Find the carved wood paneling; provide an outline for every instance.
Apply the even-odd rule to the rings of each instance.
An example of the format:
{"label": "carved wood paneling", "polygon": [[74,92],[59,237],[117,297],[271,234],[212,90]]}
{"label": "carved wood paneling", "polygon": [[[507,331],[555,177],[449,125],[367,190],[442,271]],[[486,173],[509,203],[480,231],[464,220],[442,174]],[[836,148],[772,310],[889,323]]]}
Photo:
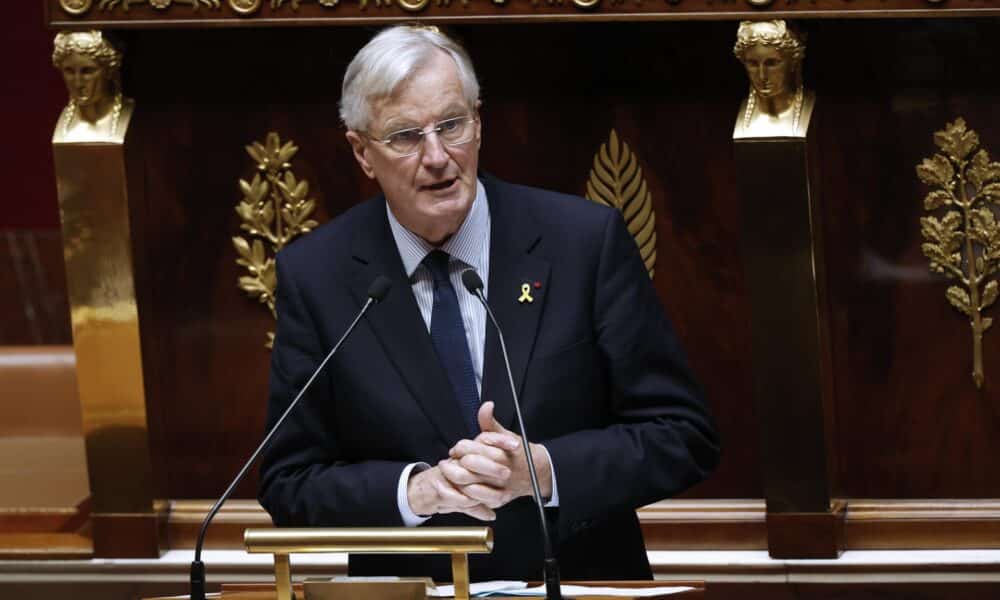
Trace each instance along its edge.
{"label": "carved wood paneling", "polygon": [[[969,385],[966,337],[919,254],[920,189],[911,169],[928,151],[927,136],[959,110],[990,147],[996,147],[997,64],[973,58],[1000,53],[992,20],[813,22],[805,77],[818,91],[814,191],[824,212],[835,398],[831,414],[840,495],[863,497],[1000,497],[1000,422],[998,405]],[[365,27],[335,30],[223,30],[126,32],[130,50],[125,86],[140,104],[135,123],[142,145],[145,201],[132,209],[142,326],[158,497],[207,498],[218,494],[261,436],[269,355],[258,343],[271,318],[235,289],[238,269],[227,237],[239,224],[231,208],[240,195],[233,181],[251,175],[241,148],[272,129],[297,142],[297,176],[309,180],[321,222],[376,191],[355,165],[335,117],[340,75],[351,53],[371,34]],[[700,375],[724,440],[723,462],[714,477],[691,492],[688,497],[761,497],[757,418],[750,401],[749,310],[739,255],[739,224],[730,134],[746,81],[731,53],[733,23],[460,26],[484,83],[482,166],[506,179],[581,194],[594,153],[613,126],[641,160],[657,213],[658,260],[655,284]],[[994,336],[983,350],[987,361],[1000,360],[1000,337]],[[235,47],[242,58],[214,61],[206,58]],[[237,496],[253,498],[255,484],[248,480]]]}
{"label": "carved wood paneling", "polygon": [[[260,333],[270,328],[270,317],[233,285],[241,274],[227,236],[239,226],[232,208],[240,193],[234,181],[251,175],[242,146],[271,130],[297,142],[296,176],[309,181],[321,222],[377,191],[356,166],[335,117],[340,75],[350,54],[370,33],[350,28],[331,38],[326,31],[252,31],[145,32],[129,36],[131,75],[126,85],[141,107],[134,122],[144,133],[146,202],[135,210],[136,259],[145,278],[140,297],[143,332],[150,332],[144,351],[154,446],[160,470],[161,497],[204,498],[218,494],[261,436],[269,355],[260,344]],[[741,268],[738,262],[738,220],[728,201],[727,158],[708,145],[678,140],[725,139],[741,87],[739,68],[725,49],[710,60],[715,70],[733,75],[726,79],[704,79],[705,63],[652,63],[651,68],[630,69],[628,56],[680,55],[692,41],[678,25],[604,26],[584,31],[565,25],[541,27],[472,27],[459,30],[477,61],[485,88],[483,115],[486,135],[480,166],[503,178],[583,195],[593,156],[613,124],[641,159],[657,214],[658,266],[655,282],[703,382],[728,448],[717,476],[692,493],[699,496],[760,497],[755,415],[749,400],[750,370],[746,356],[748,329]],[[252,58],[220,68],[201,57],[215,49],[243,47]],[[699,35],[723,48],[731,44],[730,26],[700,26]],[[611,56],[593,41],[603,37],[619,49]],[[238,497],[254,497],[252,480],[239,488]],[[561,56],[557,65],[537,59],[545,54]],[[281,73],[280,81],[268,79],[268,73]],[[676,110],[692,113],[677,119]]]}
{"label": "carved wood paneling", "polygon": [[[935,150],[931,135],[960,115],[979,132],[984,146],[1000,148],[1000,122],[997,118],[1000,72],[997,65],[977,62],[973,55],[1000,52],[1000,40],[990,32],[995,23],[987,21],[912,23],[913,28],[876,28],[872,22],[843,28],[833,23],[819,23],[812,29],[811,74],[822,102],[816,113],[817,154],[814,183],[824,213],[835,398],[832,414],[840,496],[874,498],[1000,498],[1000,406],[996,386],[977,391],[973,379],[969,320],[940,299],[947,280],[931,272],[921,251],[920,221],[927,188],[916,178],[913,167]],[[983,338],[984,371],[1000,373],[1000,335]],[[860,48],[873,43],[882,54],[877,61]],[[852,44],[841,43],[849,30]]]}

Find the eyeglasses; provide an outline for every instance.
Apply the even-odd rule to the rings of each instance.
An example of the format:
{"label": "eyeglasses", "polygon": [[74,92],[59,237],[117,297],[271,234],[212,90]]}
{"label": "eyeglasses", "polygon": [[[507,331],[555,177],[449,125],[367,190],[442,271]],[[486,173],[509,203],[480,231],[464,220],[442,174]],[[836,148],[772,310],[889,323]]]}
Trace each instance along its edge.
{"label": "eyeglasses", "polygon": [[442,143],[449,146],[458,146],[469,142],[475,137],[475,128],[474,124],[478,118],[474,116],[462,116],[439,121],[432,127],[425,130],[418,128],[409,128],[400,130],[387,134],[384,138],[380,139],[369,136],[372,140],[383,144],[402,157],[417,154],[421,149],[422,143],[425,137],[432,133],[436,134]]}

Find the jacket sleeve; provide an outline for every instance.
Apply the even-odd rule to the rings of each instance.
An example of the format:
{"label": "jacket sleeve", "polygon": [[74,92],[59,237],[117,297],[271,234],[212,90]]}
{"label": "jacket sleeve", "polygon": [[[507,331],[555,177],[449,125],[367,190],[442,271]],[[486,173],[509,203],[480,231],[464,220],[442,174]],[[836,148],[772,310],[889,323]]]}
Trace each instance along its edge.
{"label": "jacket sleeve", "polygon": [[[330,378],[324,369],[318,376],[279,428],[263,454],[258,498],[277,526],[399,526],[403,525],[397,502],[397,485],[406,463],[375,460],[353,462],[346,460],[338,445],[336,426],[336,397]],[[267,423],[268,430],[274,426],[330,350],[321,343],[317,324],[302,297],[294,269],[290,267],[285,257],[279,253],[277,263],[277,285],[276,300],[277,324],[271,363]]]}
{"label": "jacket sleeve", "polygon": [[603,428],[586,429],[544,441],[559,478],[559,520],[561,525],[596,518],[613,511],[630,510],[669,497],[704,479],[714,468],[719,458],[719,443],[715,428],[680,344],[659,300],[635,244],[618,211],[609,211],[597,264],[592,318],[598,349],[608,372],[611,390],[610,421]]}

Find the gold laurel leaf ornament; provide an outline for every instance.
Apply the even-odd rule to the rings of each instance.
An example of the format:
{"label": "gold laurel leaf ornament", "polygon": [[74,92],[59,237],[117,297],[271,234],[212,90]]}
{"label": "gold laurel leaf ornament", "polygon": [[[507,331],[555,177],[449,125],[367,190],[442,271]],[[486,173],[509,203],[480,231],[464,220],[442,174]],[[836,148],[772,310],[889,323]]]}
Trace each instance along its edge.
{"label": "gold laurel leaf ornament", "polygon": [[[316,206],[316,201],[308,198],[309,190],[308,181],[297,179],[292,171],[290,162],[299,149],[291,140],[282,143],[277,132],[268,132],[264,143],[254,142],[244,149],[257,164],[256,172],[250,182],[240,178],[238,184],[243,197],[234,208],[241,220],[240,229],[246,232],[247,237],[235,236],[231,240],[239,257],[235,262],[246,269],[247,274],[238,278],[238,286],[251,298],[265,305],[275,318],[275,296],[277,281],[274,255],[293,239],[314,229],[319,223],[311,218]],[[265,346],[270,349],[273,345],[274,333],[268,332]]]}
{"label": "gold laurel leaf ornament", "polygon": [[962,117],[932,136],[939,153],[917,164],[916,173],[920,181],[933,188],[923,199],[924,210],[933,213],[920,219],[922,237],[926,240],[921,246],[922,253],[928,258],[931,270],[957,282],[946,289],[945,296],[949,304],[968,318],[973,336],[973,381],[980,390],[985,380],[982,357],[982,336],[992,325],[993,319],[983,315],[983,311],[995,303],[1000,292],[1000,285],[995,277],[1000,267],[1000,225],[997,218],[997,208],[1000,204],[1000,162],[991,161],[988,152],[980,147],[979,135],[968,127]]}
{"label": "gold laurel leaf ornament", "polygon": [[654,276],[657,251],[656,244],[655,214],[652,203],[652,198],[637,159],[626,143],[619,140],[616,131],[612,128],[608,142],[602,145],[595,156],[587,185],[586,197],[593,201],[620,210],[629,230],[635,240],[650,277]]}

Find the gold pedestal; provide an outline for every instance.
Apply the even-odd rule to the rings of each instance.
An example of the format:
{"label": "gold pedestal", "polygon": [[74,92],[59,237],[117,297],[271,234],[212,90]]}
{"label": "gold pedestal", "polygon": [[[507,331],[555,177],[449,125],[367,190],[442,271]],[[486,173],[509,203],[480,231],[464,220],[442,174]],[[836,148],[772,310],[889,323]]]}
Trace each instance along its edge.
{"label": "gold pedestal", "polygon": [[58,128],[53,145],[62,227],[68,292],[77,365],[77,378],[86,446],[92,506],[95,557],[157,557],[160,552],[161,513],[154,508],[151,464],[130,233],[125,131],[131,113],[121,115],[121,134],[101,142],[67,142]]}

